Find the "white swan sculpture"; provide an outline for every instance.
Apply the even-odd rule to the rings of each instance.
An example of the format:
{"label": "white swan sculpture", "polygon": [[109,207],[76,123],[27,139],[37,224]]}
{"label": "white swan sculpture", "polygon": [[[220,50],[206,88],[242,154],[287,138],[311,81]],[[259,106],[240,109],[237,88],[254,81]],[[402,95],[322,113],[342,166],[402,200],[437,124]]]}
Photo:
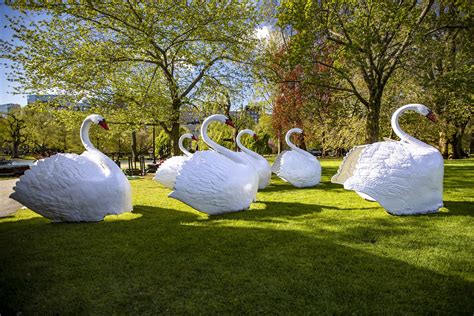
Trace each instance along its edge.
{"label": "white swan sculpture", "polygon": [[108,127],[104,118],[99,115],[90,115],[83,121],[80,132],[81,141],[86,150],[81,155],[73,154],[57,154],[45,159],[38,160],[18,181],[10,197],[39,214],[56,222],[101,221],[107,214],[119,214],[132,211],[132,197],[130,184],[120,168],[110,159],[93,146],[89,138],[89,130],[92,123],[97,124],[108,131]]}
{"label": "white swan sculpture", "polygon": [[175,156],[168,159],[160,165],[153,179],[169,189],[173,189],[176,177],[184,162],[193,155],[183,146],[184,139],[191,139],[197,141],[197,139],[194,135],[190,133],[186,133],[179,138],[178,145],[180,149],[184,154],[184,156]]}
{"label": "white swan sculpture", "polygon": [[408,104],[395,111],[392,116],[391,123],[394,132],[400,137],[400,141],[387,141],[354,147],[346,156],[337,173],[331,181],[335,183],[343,184],[345,189],[355,191],[375,200],[391,214],[399,215],[422,214],[436,212],[442,205],[444,163],[440,152],[433,147],[409,135],[400,129],[398,119],[406,110],[413,110],[435,122],[437,118],[428,107],[420,104]]}
{"label": "white swan sculpture", "polygon": [[242,151],[238,153],[252,165],[253,165],[257,172],[259,177],[259,182],[258,189],[263,189],[269,184],[271,176],[271,169],[270,165],[266,159],[262,156],[255,152],[247,148],[242,144],[240,140],[243,135],[246,134],[253,136],[255,139],[257,135],[255,132],[249,129],[244,129],[239,132],[236,138],[237,145]]}
{"label": "white swan sculpture", "polygon": [[209,117],[204,121],[201,127],[201,137],[214,151],[199,151],[194,153],[192,157],[184,162],[182,167],[178,172],[173,190],[168,196],[177,199],[199,211],[212,215],[241,211],[247,209],[255,198],[257,192],[259,179],[256,170],[251,166],[238,154],[212,141],[207,134],[207,130],[210,123],[214,121],[218,121],[234,127],[232,121],[223,115],[216,114]]}
{"label": "white swan sculpture", "polygon": [[296,146],[291,142],[290,138],[293,133],[302,133],[303,131],[299,128],[292,128],[286,134],[285,139],[287,144],[292,150],[288,151],[284,151],[278,155],[272,167],[272,172],[285,181],[290,183],[294,186],[299,187],[309,187],[317,185],[320,181],[321,175],[321,166],[318,160],[308,152],[301,149]]}

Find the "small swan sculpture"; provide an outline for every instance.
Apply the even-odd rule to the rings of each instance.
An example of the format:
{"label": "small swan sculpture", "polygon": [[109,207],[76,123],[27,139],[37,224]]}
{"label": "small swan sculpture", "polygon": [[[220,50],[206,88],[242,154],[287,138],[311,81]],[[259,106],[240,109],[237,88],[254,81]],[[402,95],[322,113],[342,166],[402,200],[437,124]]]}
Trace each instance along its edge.
{"label": "small swan sculpture", "polygon": [[243,158],[247,160],[249,164],[253,165],[257,172],[259,177],[259,184],[258,189],[263,189],[269,184],[271,176],[271,169],[270,165],[266,159],[262,156],[255,152],[249,149],[242,144],[240,140],[243,135],[247,134],[255,138],[257,137],[257,134],[253,131],[249,129],[244,129],[239,132],[236,139],[237,146],[242,150],[237,154],[240,154]]}
{"label": "small swan sculpture", "polygon": [[398,120],[405,111],[412,110],[426,117],[436,123],[436,117],[429,108],[421,104],[409,104],[401,107],[392,114],[391,124],[394,131],[401,141],[392,140],[354,147],[345,157],[337,173],[332,179],[333,183],[343,184],[345,189],[357,191],[362,197],[375,200],[391,214],[398,215],[426,214],[436,212],[442,206],[444,163],[440,152],[435,148],[407,134],[400,128]]}
{"label": "small swan sculpture", "polygon": [[174,188],[169,197],[177,199],[199,211],[211,215],[241,211],[247,209],[255,198],[257,192],[259,179],[256,170],[251,166],[238,154],[212,141],[207,134],[208,125],[213,121],[221,122],[234,127],[233,122],[224,115],[216,114],[206,118],[201,127],[201,137],[213,150],[195,152],[193,156],[184,162],[182,167],[178,172]]}
{"label": "small swan sculpture", "polygon": [[296,187],[309,187],[317,185],[320,181],[321,175],[321,166],[318,160],[308,152],[301,149],[296,146],[291,142],[290,138],[293,133],[300,133],[304,132],[299,128],[292,128],[286,134],[285,138],[287,145],[293,150],[284,151],[278,155],[272,167],[272,172],[285,181]]}
{"label": "small swan sculpture", "polygon": [[197,139],[194,135],[190,133],[186,133],[179,138],[178,145],[180,149],[184,154],[184,156],[175,156],[168,159],[160,165],[153,179],[169,189],[173,189],[176,177],[184,162],[193,155],[183,146],[184,139],[191,139],[197,141]]}
{"label": "small swan sculpture", "polygon": [[130,184],[123,172],[113,161],[93,146],[89,138],[89,131],[91,124],[97,124],[108,131],[108,126],[103,116],[92,114],[83,121],[80,132],[81,141],[86,150],[81,155],[73,154],[57,154],[45,159],[39,160],[27,170],[17,183],[10,197],[37,213],[55,222],[80,222],[101,221],[107,214],[119,214],[132,211],[132,196]]}

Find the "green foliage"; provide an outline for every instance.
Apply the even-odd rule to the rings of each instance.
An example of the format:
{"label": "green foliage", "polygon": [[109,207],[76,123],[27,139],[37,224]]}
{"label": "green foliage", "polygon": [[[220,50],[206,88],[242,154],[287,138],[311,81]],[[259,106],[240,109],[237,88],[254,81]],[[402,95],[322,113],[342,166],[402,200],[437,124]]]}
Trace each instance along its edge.
{"label": "green foliage", "polygon": [[[469,147],[469,138],[471,134],[471,122],[473,98],[472,87],[474,83],[472,74],[474,69],[472,63],[474,48],[473,43],[472,22],[473,10],[468,1],[445,1],[439,3],[439,13],[431,15],[429,21],[434,31],[427,33],[416,56],[420,61],[417,67],[413,69],[417,82],[424,90],[425,94],[424,99],[434,105],[434,109],[440,118],[439,141],[440,149],[446,157],[451,154],[456,158],[461,158],[467,154],[464,148]],[[467,144],[463,144],[463,140],[467,141]]]}
{"label": "green foliage", "polygon": [[190,103],[195,95],[204,94],[203,89],[212,92],[211,80],[229,85],[238,81],[235,73],[247,75],[238,64],[249,61],[255,43],[254,32],[258,17],[255,6],[252,1],[244,1],[224,3],[212,1],[206,3],[157,1],[141,3],[135,1],[104,3],[95,1],[58,5],[50,3],[27,3],[20,1],[10,3],[15,8],[48,14],[38,22],[27,23],[28,17],[10,18],[10,24],[21,44],[2,43],[5,53],[1,56],[15,61],[10,74],[10,79],[19,82],[21,91],[37,91],[42,92],[57,89],[77,100],[86,97],[96,106],[106,106],[117,112],[122,112],[133,125],[146,119],[162,124],[163,129],[171,135],[175,154],[177,152],[177,140],[179,136],[179,121],[181,106]]}
{"label": "green foliage", "polygon": [[161,130],[158,134],[155,140],[156,145],[157,153],[159,157],[167,157],[170,153],[171,152],[170,148],[171,140],[169,136],[165,131]]}
{"label": "green foliage", "polygon": [[0,116],[0,146],[8,146],[10,155],[15,158],[18,158],[20,153],[20,146],[24,146],[28,140],[28,136],[26,133],[26,117],[24,109],[20,108],[14,108],[4,117]]}
{"label": "green foliage", "polygon": [[341,161],[322,160],[322,183],[315,188],[297,189],[274,177],[270,186],[258,193],[257,200],[248,211],[213,217],[206,216],[167,196],[170,191],[148,178],[131,181],[134,197],[134,212],[116,216],[109,216],[102,223],[54,224],[28,210],[20,210],[16,215],[0,219],[0,298],[0,313],[5,314],[47,314],[54,310],[58,314],[389,314],[470,314],[474,308],[473,231],[474,164],[472,160],[446,161],[444,207],[439,213],[421,216],[390,216],[376,203],[371,203],[329,181]]}
{"label": "green foliage", "polygon": [[288,50],[287,59],[291,71],[301,64],[305,70],[305,82],[332,91],[335,96],[350,97],[356,100],[355,104],[363,109],[362,113],[366,121],[366,141],[370,143],[379,140],[379,131],[380,115],[385,89],[388,83],[402,66],[406,65],[410,51],[420,43],[419,35],[425,32],[427,13],[432,9],[433,1],[411,2],[377,1],[362,2],[354,1],[282,1],[278,17],[280,26],[294,31]]}

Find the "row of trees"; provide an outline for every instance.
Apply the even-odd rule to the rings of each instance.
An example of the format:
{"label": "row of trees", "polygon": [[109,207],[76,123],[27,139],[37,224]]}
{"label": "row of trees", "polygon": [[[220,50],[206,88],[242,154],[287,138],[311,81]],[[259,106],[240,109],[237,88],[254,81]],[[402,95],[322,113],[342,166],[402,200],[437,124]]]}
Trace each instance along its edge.
{"label": "row of trees", "polygon": [[[46,157],[59,152],[80,152],[84,150],[80,141],[79,128],[85,116],[98,110],[92,109],[84,111],[72,111],[65,109],[59,109],[51,103],[40,103],[22,108],[16,108],[0,119],[0,151],[15,158],[31,154],[35,158]],[[148,157],[163,158],[169,157],[172,152],[172,144],[170,135],[161,127],[149,124],[140,126],[121,122],[124,118],[120,115],[109,113],[103,115],[107,118],[110,130],[106,132],[94,126],[91,130],[91,139],[97,148],[115,158],[136,157],[143,155]],[[271,127],[271,115],[263,116],[257,125],[247,111],[243,110],[232,114],[236,125],[241,128],[251,128],[257,132],[260,138],[243,137],[242,141],[246,146],[264,154],[269,154],[275,151],[271,146],[270,135],[268,131]],[[212,124],[208,132],[212,138],[235,150],[235,130],[221,124]],[[207,148],[204,141],[200,140],[197,144],[186,143],[185,146],[192,149],[199,148]],[[184,127],[180,127],[180,134],[190,132]],[[209,113],[227,111],[224,109],[217,109]],[[196,125],[196,130],[192,130],[195,134],[199,133]]]}
{"label": "row of trees", "polygon": [[[25,17],[9,18],[16,37],[13,42],[1,42],[2,56],[12,61],[10,79],[21,84],[21,92],[59,91],[73,102],[86,98],[95,109],[124,124],[120,130],[132,133],[132,141],[146,124],[157,125],[171,142],[174,154],[178,153],[177,140],[180,134],[180,119],[184,112],[195,111],[202,117],[216,111],[229,114],[231,109],[250,102],[252,107],[259,107],[263,123],[255,126],[246,117],[235,117],[240,127],[256,127],[264,140],[274,139],[275,148],[281,149],[284,132],[292,126],[304,127],[305,135],[300,141],[301,146],[343,152],[354,145],[378,141],[383,137],[393,137],[388,121],[394,109],[406,103],[423,103],[431,107],[440,117],[440,124],[435,127],[417,117],[405,116],[403,124],[408,131],[439,147],[445,156],[462,157],[469,146],[471,128],[472,80],[472,8],[467,0],[437,0],[409,1],[397,0],[369,1],[327,0],[323,1],[295,0],[276,3],[247,1],[231,2],[210,1],[205,4],[192,2],[118,2],[113,5],[92,1],[74,4],[12,2],[12,7],[32,13],[43,13],[42,19],[27,23]],[[268,37],[258,38],[256,31],[266,24],[270,31]],[[261,150],[269,151],[269,147],[260,141]]]}
{"label": "row of trees", "polygon": [[274,44],[266,56],[271,71],[262,75],[278,83],[274,92],[274,113],[278,118],[275,122],[276,129],[285,130],[293,125],[305,125],[307,131],[312,129],[313,137],[308,139],[319,139],[323,148],[346,149],[355,144],[376,142],[383,137],[393,136],[389,124],[390,114],[398,107],[407,103],[423,103],[431,107],[440,117],[440,123],[437,127],[430,126],[416,118],[405,118],[409,131],[438,146],[446,157],[451,152],[453,157],[460,158],[466,155],[464,148],[469,148],[473,80],[472,9],[468,1],[284,1],[277,11],[279,32],[275,33]]}

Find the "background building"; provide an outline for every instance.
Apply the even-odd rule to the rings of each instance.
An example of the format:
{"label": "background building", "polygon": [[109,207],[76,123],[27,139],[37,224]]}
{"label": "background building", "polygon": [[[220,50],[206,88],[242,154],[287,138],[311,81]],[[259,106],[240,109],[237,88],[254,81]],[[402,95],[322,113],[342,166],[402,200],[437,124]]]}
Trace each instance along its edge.
{"label": "background building", "polygon": [[6,114],[10,111],[15,108],[19,108],[22,107],[18,104],[12,103],[9,103],[5,104],[0,104],[0,115],[2,116],[6,116]]}
{"label": "background building", "polygon": [[50,94],[48,95],[28,95],[27,98],[27,105],[30,105],[39,102],[48,103],[46,102],[51,102],[55,101],[57,104],[59,108],[73,107],[76,110],[78,110],[82,111],[87,110],[90,106],[85,98],[79,102],[80,103],[74,104],[64,99],[61,98],[64,97],[60,95]]}

